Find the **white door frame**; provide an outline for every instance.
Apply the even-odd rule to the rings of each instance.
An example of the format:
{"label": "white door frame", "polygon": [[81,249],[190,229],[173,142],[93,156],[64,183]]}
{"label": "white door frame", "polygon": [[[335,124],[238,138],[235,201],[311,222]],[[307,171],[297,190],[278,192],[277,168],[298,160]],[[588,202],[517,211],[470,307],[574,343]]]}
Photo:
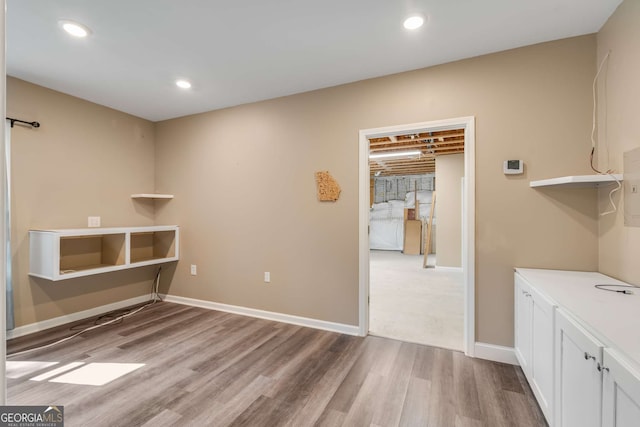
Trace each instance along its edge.
{"label": "white door frame", "polygon": [[457,118],[369,129],[359,130],[359,334],[364,337],[368,334],[369,326],[369,208],[370,175],[369,168],[369,138],[385,136],[400,133],[447,130],[463,128],[465,135],[464,168],[465,174],[464,178],[465,200],[462,224],[463,245],[462,250],[462,262],[464,281],[464,341],[463,346],[466,355],[474,357],[475,337],[475,116]]}
{"label": "white door frame", "polygon": [[[3,179],[0,179],[0,213],[2,211],[0,223],[0,242],[2,242],[0,252],[0,343],[0,358],[1,362],[0,371],[0,405],[6,405],[6,347],[5,343],[6,333],[6,246],[6,236],[5,211],[4,200],[5,202]],[[0,127],[0,177],[5,174],[4,168],[5,162],[6,91],[6,62],[5,25],[5,18],[6,4],[5,0],[0,0],[0,68],[1,72],[0,93],[0,114],[2,115]]]}

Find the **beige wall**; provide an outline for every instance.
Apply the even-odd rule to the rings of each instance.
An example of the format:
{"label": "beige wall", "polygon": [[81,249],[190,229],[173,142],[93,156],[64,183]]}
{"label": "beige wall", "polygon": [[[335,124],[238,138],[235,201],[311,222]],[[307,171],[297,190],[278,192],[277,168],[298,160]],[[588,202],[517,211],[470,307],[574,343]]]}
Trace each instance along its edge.
{"label": "beige wall", "polygon": [[[600,169],[612,168],[619,173],[623,172],[623,153],[630,150],[640,147],[640,24],[640,2],[636,0],[625,0],[604,26],[597,37],[598,64],[609,50],[611,52],[608,66],[604,70],[599,83],[598,152],[598,165]],[[602,217],[599,222],[599,268],[601,272],[640,286],[640,264],[637,257],[640,252],[640,227],[624,227],[624,198],[621,189],[614,198],[619,207],[618,212]],[[609,189],[601,189],[599,196],[599,208],[602,213],[609,209],[608,200]]]}
{"label": "beige wall", "polygon": [[[513,343],[513,266],[595,270],[598,264],[595,190],[535,190],[528,187],[528,180],[590,172],[585,156],[590,146],[590,88],[595,69],[595,35],[537,45],[411,72],[157,123],[156,133],[156,187],[177,197],[157,210],[156,222],[182,225],[182,256],[170,288],[172,294],[356,325],[358,318],[358,131],[362,129],[465,116],[476,116],[476,232],[476,340],[510,347]],[[340,200],[333,204],[316,201],[314,171],[329,170],[343,188]],[[506,177],[502,171],[503,159],[521,158],[528,164],[524,176]],[[263,271],[271,271],[272,284],[262,283]],[[198,276],[189,276],[189,264],[198,264]]]}
{"label": "beige wall", "polygon": [[435,204],[437,223],[436,231],[437,235],[436,242],[436,265],[443,267],[462,267],[462,199],[461,180],[464,175],[464,154],[454,154],[452,155],[443,155],[436,157],[436,204]]}
{"label": "beige wall", "polygon": [[131,201],[131,193],[152,192],[154,183],[154,123],[13,78],[7,78],[7,112],[8,116],[42,123],[38,130],[15,125],[12,131],[12,242],[15,315],[16,327],[142,295],[150,291],[155,270],[145,268],[55,282],[32,278],[28,274],[29,255],[28,230],[36,228],[74,228],[87,227],[87,216],[101,216],[103,227],[149,225],[154,223],[153,205]]}
{"label": "beige wall", "polygon": [[[182,253],[171,284],[172,294],[356,325],[358,318],[358,130],[363,129],[472,115],[476,117],[476,297],[477,341],[512,346],[513,296],[513,266],[591,270],[598,268],[598,225],[594,190],[535,190],[528,188],[528,180],[590,172],[584,155],[588,153],[591,109],[590,86],[595,70],[596,36],[586,36],[533,46],[406,73],[157,123],[152,123],[11,78],[8,82],[8,114],[42,122],[40,130],[16,128],[13,134],[13,238],[16,323],[22,325],[140,295],[148,290],[155,270],[149,268],[54,283],[28,278],[28,228],[85,227],[87,215],[101,215],[104,226],[154,224],[153,204],[132,202],[129,194],[156,190],[176,194],[175,200],[156,205],[155,224],[180,224]],[[344,189],[336,204],[316,201],[314,171],[329,170]],[[501,163],[508,158],[521,158],[527,163],[524,176],[505,177]],[[198,264],[198,276],[189,275],[189,264]],[[271,271],[271,284],[262,283],[264,271]]]}

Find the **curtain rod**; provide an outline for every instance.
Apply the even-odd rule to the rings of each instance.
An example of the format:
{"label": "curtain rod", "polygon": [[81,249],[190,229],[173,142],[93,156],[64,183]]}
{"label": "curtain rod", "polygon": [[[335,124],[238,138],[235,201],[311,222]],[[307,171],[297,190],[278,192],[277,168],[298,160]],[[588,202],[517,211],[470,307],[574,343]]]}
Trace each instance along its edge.
{"label": "curtain rod", "polygon": [[30,122],[18,119],[7,117],[5,118],[10,121],[12,129],[14,127],[14,123],[19,122],[17,123],[22,123],[30,126],[34,128],[36,128],[40,127],[40,123],[36,121],[34,121]]}

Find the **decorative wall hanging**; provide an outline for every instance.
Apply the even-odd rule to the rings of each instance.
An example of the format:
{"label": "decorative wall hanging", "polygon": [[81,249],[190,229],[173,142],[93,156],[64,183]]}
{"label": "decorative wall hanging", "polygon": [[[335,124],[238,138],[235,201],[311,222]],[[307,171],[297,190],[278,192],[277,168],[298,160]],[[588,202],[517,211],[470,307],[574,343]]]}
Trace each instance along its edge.
{"label": "decorative wall hanging", "polygon": [[328,171],[320,171],[315,173],[317,188],[318,197],[319,201],[337,201],[340,195],[341,189],[337,181],[330,175]]}

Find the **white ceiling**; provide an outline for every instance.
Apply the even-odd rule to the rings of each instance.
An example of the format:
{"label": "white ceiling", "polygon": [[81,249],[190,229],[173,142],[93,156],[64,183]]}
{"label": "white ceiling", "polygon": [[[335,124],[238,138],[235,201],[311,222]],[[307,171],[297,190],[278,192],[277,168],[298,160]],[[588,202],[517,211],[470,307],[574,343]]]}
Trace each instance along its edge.
{"label": "white ceiling", "polygon": [[[95,0],[7,0],[7,74],[144,118],[155,121],[362,80],[546,41],[597,32],[622,0]],[[91,27],[92,35],[85,39],[73,39],[60,30],[59,19],[75,20]],[[428,23],[414,33],[402,28],[403,18],[416,11],[428,16]],[[178,77],[192,80],[193,87],[185,92],[173,84]]]}

